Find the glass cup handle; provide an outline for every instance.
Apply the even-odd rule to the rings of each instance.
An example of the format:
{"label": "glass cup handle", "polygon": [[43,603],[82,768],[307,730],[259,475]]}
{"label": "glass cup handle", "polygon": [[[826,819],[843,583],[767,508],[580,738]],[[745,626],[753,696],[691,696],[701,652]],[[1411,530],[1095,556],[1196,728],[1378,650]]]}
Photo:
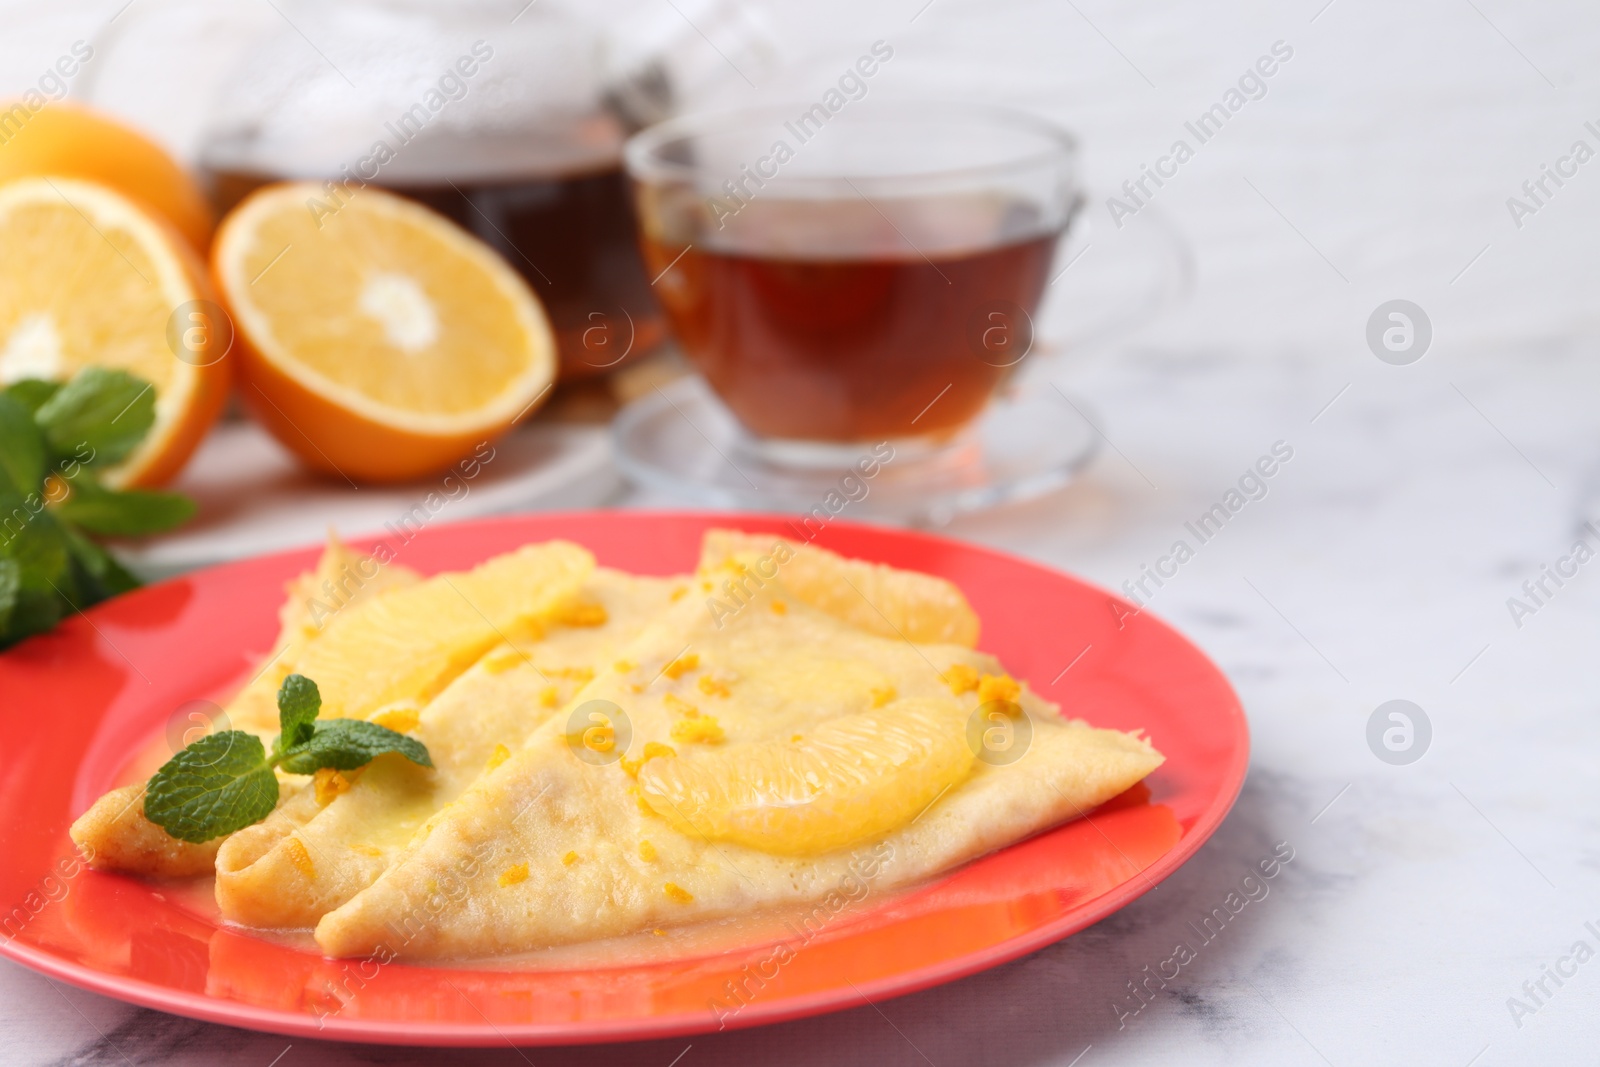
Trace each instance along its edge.
{"label": "glass cup handle", "polygon": [[1119,228],[1103,215],[1095,218],[1093,210],[1082,212],[1058,252],[1042,303],[1052,318],[1067,323],[1067,331],[1036,342],[1046,359],[1035,361],[1047,374],[1058,368],[1049,366],[1065,355],[1079,355],[1101,348],[1155,319],[1160,312],[1186,298],[1193,291],[1195,270],[1191,245],[1170,217],[1153,205],[1146,205]]}

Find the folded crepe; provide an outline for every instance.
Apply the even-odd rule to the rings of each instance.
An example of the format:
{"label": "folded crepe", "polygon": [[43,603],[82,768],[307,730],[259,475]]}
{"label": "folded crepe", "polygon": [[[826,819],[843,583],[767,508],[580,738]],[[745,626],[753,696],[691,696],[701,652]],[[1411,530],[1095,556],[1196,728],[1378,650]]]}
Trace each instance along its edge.
{"label": "folded crepe", "polygon": [[[356,616],[382,594],[420,582],[417,572],[396,564],[383,565],[373,558],[356,552],[331,535],[316,567],[285,584],[286,600],[279,612],[280,631],[262,666],[226,706],[222,718],[212,727],[244,730],[269,743],[279,729],[275,694],[284,677],[295,670],[306,648],[335,616]],[[143,815],[144,782],[111,789],[74,822],[69,834],[93,868],[157,877],[185,877],[211,871],[222,838],[197,844],[173,838]],[[304,779],[280,774],[280,807],[289,806],[304,784]]]}
{"label": "folded crepe", "polygon": [[[328,955],[420,958],[492,955],[737,915],[757,908],[816,900],[870,875],[879,889],[911,883],[1082,813],[1127,789],[1161,764],[1162,757],[1142,738],[1071,721],[1008,676],[995,658],[971,649],[977,622],[957,590],[939,579],[863,564],[772,538],[716,533],[708,538],[700,577],[557,714],[532,730],[523,744],[425,822],[372,883],[320,919],[314,936]],[[984,740],[995,730],[1030,739],[1020,758],[994,759]]]}
{"label": "folded crepe", "polygon": [[687,581],[637,577],[603,568],[592,573],[573,598],[487,653],[405,721],[405,709],[390,709],[385,716],[428,748],[434,768],[423,768],[395,754],[381,757],[362,769],[337,778],[325,774],[319,804],[280,807],[263,822],[232,834],[216,857],[216,897],[225,919],[265,927],[308,927],[374,881],[422,826],[560,709],[668,604],[673,588],[685,589]]}
{"label": "folded crepe", "polygon": [[[277,689],[288,673],[304,673],[317,681],[323,700],[322,717],[368,717],[392,727],[415,724],[414,708],[431,698],[492,647],[572,601],[595,564],[586,549],[564,542],[530,545],[492,559],[467,572],[441,574],[425,580],[405,568],[362,557],[331,540],[316,571],[290,582],[278,641],[262,667],[227,706],[224,725],[254,734],[269,744],[278,731]],[[94,867],[148,875],[184,876],[209,868],[223,843],[221,838],[199,844],[175,840],[143,816],[143,784],[111,790],[74,823],[70,834]],[[280,773],[279,813],[283,819],[311,817],[317,805],[296,799],[307,779]]]}

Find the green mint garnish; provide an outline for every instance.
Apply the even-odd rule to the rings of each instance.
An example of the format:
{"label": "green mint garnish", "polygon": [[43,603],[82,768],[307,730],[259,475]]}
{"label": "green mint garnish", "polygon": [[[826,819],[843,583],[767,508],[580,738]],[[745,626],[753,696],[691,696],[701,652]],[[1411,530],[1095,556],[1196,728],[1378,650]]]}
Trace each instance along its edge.
{"label": "green mint garnish", "polygon": [[310,679],[298,674],[289,674],[281,684],[277,700],[280,719],[280,736],[277,744],[286,747],[301,746],[312,738],[321,703],[320,693],[315,683]]}
{"label": "green mint garnish", "polygon": [[62,383],[27,378],[0,389],[0,649],[52,627],[64,617],[140,584],[90,536],[142,536],[169,530],[194,514],[194,504],[179,494],[108,488],[98,480],[100,470],[126,458],[145,437],[154,421],[155,391],[150,384],[123,371],[89,366]]}
{"label": "green mint garnish", "polygon": [[123,371],[92,366],[84,368],[54,392],[34,411],[34,418],[53,452],[67,456],[84,449],[87,464],[99,466],[117,463],[131,453],[152,427],[155,417],[155,395],[152,385]]}
{"label": "green mint garnish", "polygon": [[336,719],[316,724],[314,734],[303,744],[284,750],[277,763],[288,773],[311,774],[320,769],[349,770],[362,766],[378,756],[391,751],[399,753],[412,762],[424,766],[432,766],[428,752],[420,742],[375,723],[351,719]]}
{"label": "green mint garnish", "polygon": [[262,821],[275,808],[279,794],[278,784],[260,739],[243,731],[229,730],[206,736],[194,742],[165,763],[148,784],[144,806],[146,817],[164,828],[173,837],[197,844]]}
{"label": "green mint garnish", "polygon": [[274,767],[296,774],[312,774],[321,769],[352,770],[390,751],[424,767],[434,766],[424,745],[409,737],[371,722],[351,719],[317,720],[322,700],[314,682],[298,673],[288,675],[277,694],[281,731],[269,754],[257,736],[233,729],[209,735],[187,746],[159,769],[146,788],[144,815],[178,839],[198,844],[260,822],[274,810],[280,795]]}
{"label": "green mint garnish", "polygon": [[111,491],[83,473],[67,480],[71,494],[53,509],[59,518],[87,532],[106,536],[135,537],[161,532],[175,527],[194,515],[195,506],[191,500],[179,494],[141,490]]}
{"label": "green mint garnish", "polygon": [[8,627],[21,591],[21,568],[15,559],[0,558],[0,634]]}

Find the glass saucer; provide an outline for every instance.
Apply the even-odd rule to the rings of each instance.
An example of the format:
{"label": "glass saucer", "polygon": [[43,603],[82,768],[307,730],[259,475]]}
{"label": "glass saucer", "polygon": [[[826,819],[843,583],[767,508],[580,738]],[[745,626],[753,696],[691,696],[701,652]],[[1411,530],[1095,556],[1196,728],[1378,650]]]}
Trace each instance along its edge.
{"label": "glass saucer", "polygon": [[923,440],[875,442],[840,446],[760,441],[744,429],[698,375],[692,375],[661,386],[625,407],[612,424],[618,465],[635,484],[704,505],[811,514],[821,523],[832,517],[880,519],[921,525],[943,525],[958,515],[1035,497],[1067,484],[1097,452],[1099,433],[1079,410],[1084,406],[1047,385],[1000,391],[976,422],[945,443],[931,444]]}

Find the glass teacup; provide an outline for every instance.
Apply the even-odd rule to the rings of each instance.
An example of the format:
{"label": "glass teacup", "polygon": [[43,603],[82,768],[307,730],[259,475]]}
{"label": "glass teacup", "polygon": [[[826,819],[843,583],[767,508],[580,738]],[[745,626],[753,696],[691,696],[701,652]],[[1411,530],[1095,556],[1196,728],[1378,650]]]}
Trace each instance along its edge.
{"label": "glass teacup", "polygon": [[972,421],[1033,345],[1033,319],[1050,279],[1056,248],[1081,201],[1074,138],[1047,121],[1013,110],[991,106],[853,101],[836,93],[843,105],[756,109],[675,119],[638,134],[626,147],[626,164],[634,184],[648,274],[679,343],[724,404],[759,442],[782,451],[828,453],[876,440],[938,445]]}

